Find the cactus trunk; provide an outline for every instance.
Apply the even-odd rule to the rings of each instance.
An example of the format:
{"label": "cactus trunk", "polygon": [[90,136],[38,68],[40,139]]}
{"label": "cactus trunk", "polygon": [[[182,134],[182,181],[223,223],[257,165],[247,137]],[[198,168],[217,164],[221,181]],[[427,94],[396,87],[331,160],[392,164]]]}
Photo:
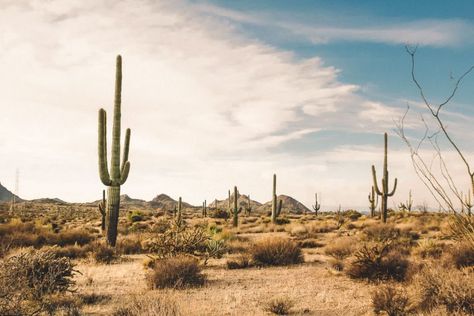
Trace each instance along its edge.
{"label": "cactus trunk", "polygon": [[119,214],[120,200],[120,186],[110,186],[108,189],[107,209],[106,218],[106,231],[107,243],[111,246],[115,246],[117,238],[117,230]]}
{"label": "cactus trunk", "polygon": [[282,206],[282,200],[278,201],[280,202],[277,201],[276,188],[276,174],[273,175],[273,180],[272,199],[272,210],[271,215],[272,223],[274,223],[274,225],[277,221],[277,217],[280,215]]}

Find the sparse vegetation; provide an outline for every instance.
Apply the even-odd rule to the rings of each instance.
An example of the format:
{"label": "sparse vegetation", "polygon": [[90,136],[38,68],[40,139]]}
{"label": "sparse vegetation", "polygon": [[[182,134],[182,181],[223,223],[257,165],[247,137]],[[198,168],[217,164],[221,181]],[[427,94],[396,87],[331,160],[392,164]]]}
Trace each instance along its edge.
{"label": "sparse vegetation", "polygon": [[206,279],[205,275],[201,273],[201,268],[197,260],[188,256],[181,255],[179,256],[161,259],[156,260],[153,265],[152,270],[147,277],[148,284],[150,289],[163,288],[181,288],[197,286],[202,286]]}
{"label": "sparse vegetation", "polygon": [[281,266],[293,264],[297,264],[303,262],[303,254],[300,247],[294,242],[288,239],[278,238],[273,239],[267,238],[256,243],[251,250],[253,260],[256,265],[265,266]]}

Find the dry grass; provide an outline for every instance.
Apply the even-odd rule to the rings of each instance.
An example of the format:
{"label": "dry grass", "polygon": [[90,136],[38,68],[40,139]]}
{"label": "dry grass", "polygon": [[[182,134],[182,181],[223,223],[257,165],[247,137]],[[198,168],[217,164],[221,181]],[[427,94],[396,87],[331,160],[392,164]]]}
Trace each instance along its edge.
{"label": "dry grass", "polygon": [[339,260],[343,260],[353,254],[356,249],[357,242],[354,238],[348,237],[343,237],[345,238],[340,238],[326,246],[324,249],[324,253],[327,255]]}
{"label": "dry grass", "polygon": [[294,305],[293,301],[287,297],[277,297],[279,298],[274,298],[265,304],[264,305],[263,309],[268,312],[277,315],[286,315],[290,314],[290,312]]}
{"label": "dry grass", "polygon": [[201,268],[197,260],[187,256],[181,255],[179,256],[156,260],[152,268],[152,270],[148,275],[147,279],[149,288],[153,289],[162,288],[181,288],[197,286],[202,286],[205,281],[205,276],[201,272]]}
{"label": "dry grass", "polygon": [[409,298],[405,290],[399,287],[398,288],[392,285],[379,285],[376,289],[372,294],[372,300],[373,310],[376,315],[384,313],[389,316],[404,316],[412,313],[412,308],[410,303]]}
{"label": "dry grass", "polygon": [[303,254],[300,247],[294,242],[288,239],[280,238],[267,238],[256,243],[251,249],[251,253],[254,263],[259,266],[282,266],[301,263],[304,261]]}

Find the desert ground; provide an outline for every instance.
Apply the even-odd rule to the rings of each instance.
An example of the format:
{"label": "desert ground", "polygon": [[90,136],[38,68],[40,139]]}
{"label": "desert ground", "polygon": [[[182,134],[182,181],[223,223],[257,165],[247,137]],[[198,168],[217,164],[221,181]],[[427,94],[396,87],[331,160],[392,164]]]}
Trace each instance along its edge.
{"label": "desert ground", "polygon": [[[47,299],[32,298],[29,306],[22,306],[23,310],[41,310],[39,314],[68,315],[375,315],[472,315],[474,303],[473,274],[474,252],[471,244],[453,232],[456,219],[451,214],[414,211],[390,211],[387,223],[383,224],[376,213],[375,217],[352,210],[299,214],[292,213],[290,208],[283,210],[276,223],[272,223],[263,207],[255,206],[255,211],[241,212],[238,217],[238,226],[234,228],[225,206],[228,201],[221,201],[222,208],[208,207],[206,217],[200,207],[183,208],[178,230],[176,211],[171,207],[174,200],[167,201],[168,209],[152,207],[150,203],[123,197],[117,246],[113,249],[105,245],[99,212],[95,204],[69,204],[57,201],[23,202],[12,213],[9,202],[2,205],[0,232],[4,262],[14,259],[32,247],[38,251],[51,251],[55,258],[66,258],[73,267],[68,290]],[[172,239],[160,238],[171,233]],[[2,282],[9,278],[4,273]]]}

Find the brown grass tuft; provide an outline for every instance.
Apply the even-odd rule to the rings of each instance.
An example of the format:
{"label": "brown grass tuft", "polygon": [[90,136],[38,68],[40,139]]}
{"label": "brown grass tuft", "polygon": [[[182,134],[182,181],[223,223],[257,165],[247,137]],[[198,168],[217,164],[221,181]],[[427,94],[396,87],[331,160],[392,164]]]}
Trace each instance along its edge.
{"label": "brown grass tuft", "polygon": [[254,263],[259,266],[282,266],[301,263],[304,261],[303,254],[300,247],[294,242],[288,239],[280,238],[266,238],[258,242],[252,247],[251,252]]}
{"label": "brown grass tuft", "polygon": [[198,260],[184,255],[156,260],[153,266],[152,270],[149,274],[147,279],[149,288],[153,289],[160,288],[181,288],[197,286],[202,286],[207,278],[201,273],[201,269]]}

